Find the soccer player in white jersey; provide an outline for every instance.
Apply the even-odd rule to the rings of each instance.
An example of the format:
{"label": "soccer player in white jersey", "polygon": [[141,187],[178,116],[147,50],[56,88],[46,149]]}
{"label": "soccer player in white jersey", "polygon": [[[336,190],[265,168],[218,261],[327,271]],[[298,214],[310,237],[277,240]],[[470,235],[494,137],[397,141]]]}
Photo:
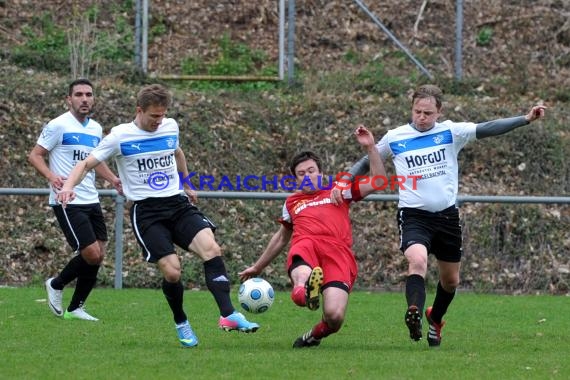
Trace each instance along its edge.
{"label": "soccer player in white jersey", "polygon": [[[536,105],[526,115],[478,123],[467,122],[437,121],[442,114],[442,92],[436,85],[422,85],[412,95],[412,122],[389,131],[377,144],[377,149],[384,160],[389,157],[393,160],[397,175],[403,179],[399,188],[398,221],[400,236],[400,248],[408,262],[408,275],[406,281],[406,291],[407,308],[404,318],[412,340],[419,341],[422,337],[422,316],[426,298],[425,281],[427,270],[428,254],[434,254],[438,262],[439,279],[433,305],[424,311],[429,327],[427,340],[430,347],[438,347],[441,342],[441,330],[444,325],[443,317],[453,299],[460,280],[459,272],[462,253],[462,234],[456,200],[458,189],[458,153],[467,143],[476,139],[500,135],[527,124],[544,116],[545,106]],[[368,157],[363,157],[348,171],[352,177],[368,172]],[[342,200],[341,190],[335,187],[331,196],[336,204]]]}
{"label": "soccer player in white jersey", "polygon": [[[72,168],[89,154],[98,144],[102,137],[102,126],[89,117],[94,105],[94,95],[93,86],[88,79],[78,79],[70,84],[66,98],[68,111],[46,124],[28,157],[29,161],[39,173],[49,181],[50,187],[49,203],[52,208],[68,242],[77,255],[72,258],[57,276],[46,280],[45,284],[48,296],[48,305],[53,313],[66,319],[99,320],[86,312],[84,306],[86,300],[95,285],[99,268],[105,256],[105,246],[107,239],[107,232],[95,184],[95,173],[91,171],[77,187],[77,197],[65,209],[56,202],[56,194],[61,188]],[[97,168],[97,174],[107,180],[120,192],[121,190],[120,180],[105,165]],[[62,300],[63,288],[77,278],[75,290],[68,307],[63,311]]]}
{"label": "soccer player in white jersey", "polygon": [[165,117],[172,96],[165,87],[156,84],[143,87],[137,95],[136,116],[133,121],[113,127],[111,131],[84,161],[77,164],[57,196],[63,206],[75,198],[76,193],[73,189],[89,171],[110,158],[115,158],[125,195],[133,204],[130,210],[131,221],[145,261],[157,264],[163,276],[162,290],[172,312],[179,340],[184,347],[195,347],[199,342],[191,327],[183,307],[184,287],[181,282],[181,263],[175,251],[175,244],[184,250],[196,252],[203,261],[207,288],[212,293],[221,314],[218,323],[219,327],[227,331],[236,330],[244,332],[254,332],[259,328],[258,324],[250,322],[233,307],[230,296],[230,283],[221,254],[221,250],[214,237],[215,226],[193,203],[197,201],[197,194],[187,181],[189,173],[184,153],[179,144],[179,126],[174,119]]}

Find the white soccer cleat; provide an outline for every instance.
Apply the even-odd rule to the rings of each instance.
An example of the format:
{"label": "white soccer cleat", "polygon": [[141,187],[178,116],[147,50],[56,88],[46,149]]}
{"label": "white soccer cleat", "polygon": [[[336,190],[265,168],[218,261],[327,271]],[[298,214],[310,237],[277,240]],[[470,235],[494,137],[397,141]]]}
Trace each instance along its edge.
{"label": "white soccer cleat", "polygon": [[45,281],[45,287],[47,292],[48,298],[48,305],[50,309],[55,315],[60,317],[64,314],[62,306],[62,297],[63,291],[54,289],[51,286],[51,282],[54,278],[50,278]]}
{"label": "white soccer cleat", "polygon": [[84,310],[83,306],[80,307],[72,311],[71,312],[66,310],[64,313],[64,319],[69,320],[83,320],[94,321],[98,321],[99,319],[94,317],[89,314]]}

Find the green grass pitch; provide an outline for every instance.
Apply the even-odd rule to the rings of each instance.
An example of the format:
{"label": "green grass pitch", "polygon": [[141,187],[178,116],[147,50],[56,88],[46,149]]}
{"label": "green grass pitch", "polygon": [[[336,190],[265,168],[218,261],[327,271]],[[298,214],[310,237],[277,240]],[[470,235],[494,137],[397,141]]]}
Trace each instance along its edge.
{"label": "green grass pitch", "polygon": [[[210,293],[202,291],[185,291],[185,309],[201,344],[196,348],[184,349],[178,343],[169,308],[160,290],[138,289],[94,289],[86,308],[100,322],[68,321],[53,316],[46,305],[45,293],[42,287],[0,288],[0,379],[316,379],[438,379],[567,379],[570,375],[570,298],[563,296],[525,296],[483,295],[459,291],[447,314],[441,348],[429,349],[426,341],[410,342],[403,320],[405,305],[404,294],[355,292],[351,296],[345,324],[339,332],[322,341],[319,347],[292,350],[292,342],[319,320],[321,313],[295,307],[286,292],[277,292],[275,303],[267,313],[257,315],[247,314],[248,318],[262,325],[256,334],[228,333],[217,329],[217,309]],[[69,302],[71,288],[64,291],[64,305]],[[237,305],[237,287],[231,295]],[[433,294],[428,292],[428,304],[433,300]],[[424,337],[428,329],[424,324]]]}

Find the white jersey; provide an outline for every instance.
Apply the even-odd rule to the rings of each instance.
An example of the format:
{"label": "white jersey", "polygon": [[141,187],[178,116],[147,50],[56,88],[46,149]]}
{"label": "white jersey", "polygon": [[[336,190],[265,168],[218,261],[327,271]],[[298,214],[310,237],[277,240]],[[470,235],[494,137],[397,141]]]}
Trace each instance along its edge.
{"label": "white jersey", "polygon": [[437,212],[456,204],[458,189],[458,163],[457,158],[460,150],[469,142],[476,138],[476,123],[455,123],[448,120],[441,123],[436,123],[432,129],[421,133],[409,124],[390,130],[377,144],[377,148],[380,154],[384,159],[391,157],[394,163],[398,179],[404,185],[399,190],[399,208],[405,207],[416,208],[432,212]]}
{"label": "white jersey", "polygon": [[155,132],[148,132],[139,128],[132,122],[115,126],[92,153],[97,160],[104,161],[114,157],[116,161],[117,167],[122,183],[123,191],[128,200],[137,201],[153,197],[167,197],[183,193],[174,154],[179,145],[179,128],[177,122],[170,118],[164,118],[161,124]]}
{"label": "white jersey", "polygon": [[[102,128],[100,124],[91,119],[87,119],[85,125],[81,124],[70,112],[66,112],[45,125],[36,143],[49,151],[49,168],[52,172],[62,176],[67,177],[76,164],[86,158],[89,154],[99,143],[102,137]],[[97,190],[95,186],[95,175],[94,171],[90,171],[79,185],[75,187],[76,198],[69,204],[90,204],[99,202],[99,198]],[[49,197],[49,205],[56,205],[55,192],[52,187]]]}

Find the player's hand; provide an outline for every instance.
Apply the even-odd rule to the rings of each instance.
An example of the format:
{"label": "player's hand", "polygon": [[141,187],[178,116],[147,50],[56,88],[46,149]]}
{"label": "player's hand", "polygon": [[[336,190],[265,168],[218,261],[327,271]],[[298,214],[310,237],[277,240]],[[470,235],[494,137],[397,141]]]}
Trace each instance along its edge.
{"label": "player's hand", "polygon": [[546,107],[542,105],[537,105],[533,107],[525,117],[525,119],[529,122],[531,122],[540,118],[544,117],[545,113]]}
{"label": "player's hand", "polygon": [[[343,199],[341,186],[340,186],[336,181],[332,190],[331,189],[331,194],[330,196],[332,204],[337,205],[337,206],[343,203],[344,199]],[[343,185],[346,186],[346,184]]]}
{"label": "player's hand", "polygon": [[124,195],[123,190],[122,183],[120,179],[120,178],[117,177],[112,183],[113,186],[118,193],[120,195]]}
{"label": "player's hand", "polygon": [[197,203],[198,197],[198,195],[196,191],[192,189],[188,188],[184,188],[184,191],[189,199],[190,202],[194,204],[195,203]]}
{"label": "player's hand", "polygon": [[71,202],[75,199],[76,195],[74,191],[72,190],[62,190],[56,193],[56,200],[65,208],[67,204]]}
{"label": "player's hand", "polygon": [[260,273],[262,271],[256,270],[255,266],[251,266],[238,273],[241,282],[243,282],[251,278],[257,277]]}
{"label": "player's hand", "polygon": [[356,129],[354,133],[358,141],[362,146],[367,147],[368,147],[375,144],[374,137],[372,133],[364,126],[363,125],[359,125]]}
{"label": "player's hand", "polygon": [[66,179],[68,179],[64,176],[60,175],[54,175],[48,179],[51,187],[57,192],[61,190],[63,186]]}

